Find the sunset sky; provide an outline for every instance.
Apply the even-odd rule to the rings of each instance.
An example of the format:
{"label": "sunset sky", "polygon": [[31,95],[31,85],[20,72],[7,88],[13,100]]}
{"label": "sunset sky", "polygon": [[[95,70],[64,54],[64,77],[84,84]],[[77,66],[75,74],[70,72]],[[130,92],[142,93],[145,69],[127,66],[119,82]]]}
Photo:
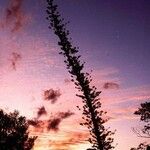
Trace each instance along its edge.
{"label": "sunset sky", "polygon": [[[29,119],[39,121],[37,127],[30,126],[31,135],[39,135],[33,150],[85,150],[91,146],[87,141],[89,135],[87,129],[79,125],[82,121],[82,112],[76,108],[77,105],[82,107],[82,100],[75,96],[77,92],[66,69],[64,62],[63,56],[58,54],[60,49],[57,44],[58,39],[48,27],[48,22],[46,19],[46,0],[0,0],[0,94],[0,108],[8,112],[12,111],[15,109],[19,110],[20,114],[25,116]],[[140,106],[140,103],[150,100],[150,7],[150,0],[141,0],[56,0],[55,2],[58,4],[60,12],[66,21],[70,21],[67,27],[70,31],[74,46],[79,46],[79,52],[82,56],[81,59],[86,62],[85,66],[85,70],[91,74],[93,79],[92,83],[101,91],[100,98],[103,110],[107,111],[107,115],[110,119],[106,124],[106,128],[110,127],[111,131],[117,130],[114,136],[114,145],[118,144],[114,150],[130,150],[131,147],[136,147],[140,143],[148,139],[138,138],[133,131],[133,127],[139,128],[143,125],[138,117],[133,114],[136,109]],[[54,121],[57,125],[53,126]]]}

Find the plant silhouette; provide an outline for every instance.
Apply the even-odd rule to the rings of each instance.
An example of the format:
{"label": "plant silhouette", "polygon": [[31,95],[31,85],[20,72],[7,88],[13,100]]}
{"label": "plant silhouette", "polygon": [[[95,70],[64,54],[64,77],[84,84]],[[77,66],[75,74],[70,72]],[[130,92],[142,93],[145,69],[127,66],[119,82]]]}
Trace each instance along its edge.
{"label": "plant silhouette", "polygon": [[27,131],[29,126],[25,117],[19,115],[18,111],[14,111],[13,113],[9,113],[9,114],[6,113],[2,110],[0,110],[0,150],[31,150],[33,148],[34,144],[35,141],[37,137],[29,137],[29,132]]}
{"label": "plant silhouette", "polygon": [[149,146],[145,143],[140,143],[137,148],[132,148],[129,150],[150,150],[150,146]]}
{"label": "plant silhouette", "polygon": [[[146,103],[141,103],[141,107],[133,113],[136,115],[139,115],[140,116],[140,120],[146,123],[147,124],[145,124],[143,129],[133,128],[133,130],[137,135],[138,137],[149,138],[150,138],[150,102],[144,102]],[[150,143],[146,144],[148,143],[142,143],[136,148],[131,148],[131,150],[150,150]]]}
{"label": "plant silhouette", "polygon": [[142,130],[142,136],[139,131],[136,132],[138,136],[143,137],[150,138],[150,102],[144,102],[146,103],[141,103],[141,107],[139,108],[138,109],[134,114],[136,115],[140,115],[140,120],[146,123],[146,124]]}
{"label": "plant silhouette", "polygon": [[61,50],[60,54],[64,55],[66,65],[69,72],[71,74],[72,80],[79,91],[82,94],[76,95],[81,98],[84,105],[83,106],[83,113],[82,111],[84,122],[80,124],[87,127],[91,135],[91,138],[89,138],[89,141],[92,145],[92,150],[109,150],[115,148],[112,146],[113,138],[111,138],[111,135],[115,134],[104,127],[104,123],[108,120],[105,120],[101,117],[106,113],[102,110],[100,110],[101,106],[101,104],[99,100],[99,95],[101,92],[96,90],[98,89],[94,86],[90,86],[91,81],[92,81],[91,77],[89,73],[84,73],[83,68],[84,70],[84,63],[81,62],[80,59],[81,56],[77,54],[78,52],[78,48],[73,46],[71,40],[71,38],[69,38],[69,32],[66,28],[66,23],[64,23],[63,19],[57,9],[58,6],[56,4],[55,5],[53,0],[47,0],[47,4],[48,4],[47,8],[47,12],[48,16],[47,18],[49,22],[49,28],[53,30],[55,34],[59,39],[58,45],[60,46]]}

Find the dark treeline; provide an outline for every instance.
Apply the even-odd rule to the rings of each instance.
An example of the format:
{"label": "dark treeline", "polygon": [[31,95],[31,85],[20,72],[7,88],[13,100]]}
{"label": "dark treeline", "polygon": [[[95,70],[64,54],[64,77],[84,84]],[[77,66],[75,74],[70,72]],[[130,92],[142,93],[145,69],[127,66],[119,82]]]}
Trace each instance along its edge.
{"label": "dark treeline", "polygon": [[6,113],[2,110],[0,110],[0,150],[31,150],[33,148],[34,144],[35,141],[37,137],[36,136],[32,137],[29,137],[29,134],[28,129],[29,125],[27,119],[25,117],[21,116],[20,116],[18,111],[15,111],[11,113]]}

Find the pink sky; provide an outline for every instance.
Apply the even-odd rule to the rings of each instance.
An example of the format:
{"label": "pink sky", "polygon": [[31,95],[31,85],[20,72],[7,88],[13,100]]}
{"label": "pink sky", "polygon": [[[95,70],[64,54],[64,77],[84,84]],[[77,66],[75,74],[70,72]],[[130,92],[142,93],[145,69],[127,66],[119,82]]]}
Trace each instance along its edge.
{"label": "pink sky", "polygon": [[[40,119],[44,120],[49,119],[49,117],[55,116],[59,112],[65,112],[70,111],[74,113],[74,115],[62,120],[59,126],[59,130],[56,132],[51,130],[47,131],[43,126],[43,129],[39,129],[31,128],[31,135],[37,135],[39,136],[36,142],[34,150],[42,150],[43,148],[46,150],[84,150],[89,147],[89,143],[86,142],[88,135],[86,128],[80,126],[79,124],[82,120],[81,112],[76,107],[77,105],[82,106],[81,100],[75,96],[77,92],[74,87],[73,83],[70,82],[70,77],[63,62],[63,57],[58,54],[59,48],[57,45],[57,40],[51,31],[47,29],[47,23],[42,12],[44,8],[43,2],[37,2],[33,9],[26,6],[30,4],[29,0],[21,5],[19,10],[17,11],[18,15],[14,15],[11,19],[6,17],[6,8],[12,7],[4,0],[0,2],[0,8],[3,12],[0,17],[0,21],[3,26],[0,29],[0,86],[0,108],[1,108],[7,111],[12,111],[15,109],[19,110],[20,114],[25,116],[30,119],[36,117],[38,108],[44,106],[48,112],[47,117],[43,115]],[[135,127],[140,126],[139,118],[132,114],[138,108],[141,102],[144,102],[150,98],[150,84],[149,82],[139,85],[137,81],[130,86],[129,86],[132,80],[130,81],[127,76],[122,76],[122,72],[118,66],[112,65],[95,64],[92,59],[98,55],[98,50],[94,52],[92,57],[88,51],[81,56],[86,62],[85,68],[89,73],[92,68],[93,84],[101,90],[102,90],[102,94],[100,96],[102,104],[102,109],[107,111],[107,114],[111,119],[106,123],[106,127],[110,127],[111,131],[117,130],[114,136],[114,146],[117,142],[118,144],[114,150],[126,150],[138,145],[141,141],[146,141],[146,139],[139,138],[133,133],[132,128]],[[50,101],[44,100],[44,91],[50,89],[59,90],[61,94],[53,105]],[[115,83],[115,86],[105,89],[103,85],[108,82],[111,83]],[[15,20],[19,20],[21,25],[17,28],[15,28]],[[40,4],[42,4],[39,14],[36,14]],[[13,53],[17,54],[21,57],[14,56]],[[78,42],[81,46],[82,48],[82,42]]]}

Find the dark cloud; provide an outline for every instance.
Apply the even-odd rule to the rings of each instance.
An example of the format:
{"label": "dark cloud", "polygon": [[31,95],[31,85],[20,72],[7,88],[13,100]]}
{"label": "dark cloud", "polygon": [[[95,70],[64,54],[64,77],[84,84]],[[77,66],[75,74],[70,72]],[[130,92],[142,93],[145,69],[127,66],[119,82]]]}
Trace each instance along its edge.
{"label": "dark cloud", "polygon": [[5,22],[2,23],[2,26],[5,27],[10,27],[12,32],[14,32],[18,31],[22,28],[26,17],[25,16],[22,9],[23,1],[24,0],[9,0],[9,5],[6,9],[5,14]]}
{"label": "dark cloud", "polygon": [[44,93],[44,100],[51,101],[52,104],[54,104],[61,95],[60,90],[56,90],[50,89],[49,90],[45,90]]}
{"label": "dark cloud", "polygon": [[67,112],[59,112],[56,116],[49,120],[48,119],[48,124],[47,128],[48,130],[52,130],[56,132],[57,131],[59,130],[59,126],[60,124],[63,120],[64,119],[68,118],[74,114],[75,113],[73,113],[69,111]]}
{"label": "dark cloud", "polygon": [[42,116],[43,115],[47,115],[47,112],[44,106],[43,106],[39,108],[37,112],[37,116],[38,118]]}
{"label": "dark cloud", "polygon": [[28,124],[36,128],[40,128],[41,126],[41,121],[36,120],[38,119],[34,119],[32,120],[28,120]]}
{"label": "dark cloud", "polygon": [[[33,130],[38,132],[42,132],[41,133],[47,130],[50,131],[50,130],[55,132],[59,131],[59,127],[61,122],[65,119],[69,118],[70,116],[74,115],[74,113],[69,111],[65,112],[61,112],[57,113],[56,114],[51,116],[49,120],[39,120],[39,118],[33,118],[35,119],[28,120],[28,124],[32,127],[34,127]],[[40,110],[39,117],[42,113],[43,116],[43,112],[47,114],[47,113],[44,107],[40,107],[42,108],[38,110]]]}
{"label": "dark cloud", "polygon": [[59,130],[59,126],[62,120],[61,118],[55,118],[50,120],[49,119],[47,129],[49,130],[58,131]]}
{"label": "dark cloud", "polygon": [[39,120],[36,118],[35,118],[31,120],[28,120],[28,124],[29,124],[31,129],[32,129],[33,132],[36,132],[43,133],[47,126],[47,121],[43,120]]}
{"label": "dark cloud", "polygon": [[16,71],[16,64],[17,64],[19,60],[21,60],[22,57],[21,56],[19,53],[13,52],[11,55],[11,59],[10,59],[11,61],[11,65],[14,71],[15,69]]}
{"label": "dark cloud", "polygon": [[61,119],[65,119],[73,115],[74,115],[74,113],[69,111],[67,112],[59,112],[58,115]]}
{"label": "dark cloud", "polygon": [[119,84],[112,82],[106,82],[105,84],[104,82],[103,88],[106,89],[119,89]]}

